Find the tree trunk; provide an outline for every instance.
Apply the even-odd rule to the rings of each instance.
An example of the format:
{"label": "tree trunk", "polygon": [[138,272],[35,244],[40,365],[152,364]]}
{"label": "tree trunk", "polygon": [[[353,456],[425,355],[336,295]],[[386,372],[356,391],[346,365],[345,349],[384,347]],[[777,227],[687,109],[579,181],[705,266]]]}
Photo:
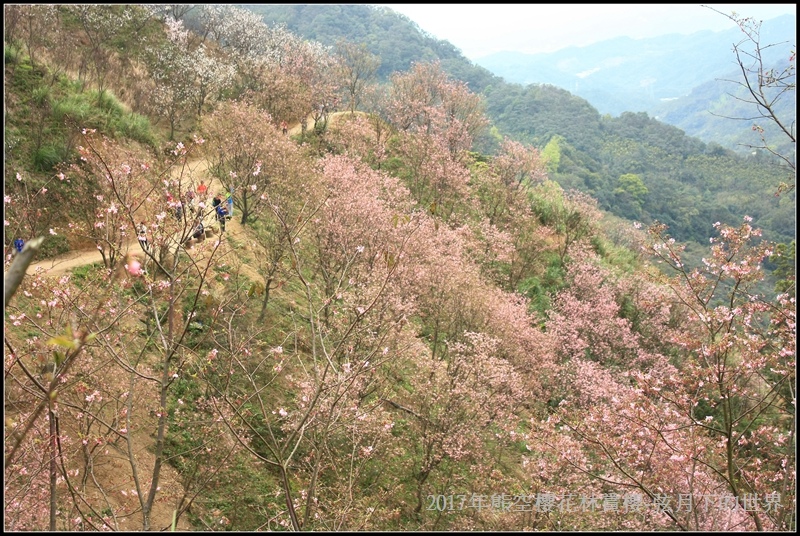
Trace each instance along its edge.
{"label": "tree trunk", "polygon": [[264,294],[264,298],[262,302],[262,307],[258,319],[259,322],[264,320],[265,315],[267,306],[269,301],[271,285],[273,278],[269,277],[265,283]]}
{"label": "tree trunk", "polygon": [[57,478],[57,464],[56,460],[57,444],[57,438],[56,417],[53,410],[53,401],[52,396],[48,402],[49,430],[49,445],[50,455],[49,466],[50,488],[49,529],[52,532],[56,530],[57,496],[56,492]]}

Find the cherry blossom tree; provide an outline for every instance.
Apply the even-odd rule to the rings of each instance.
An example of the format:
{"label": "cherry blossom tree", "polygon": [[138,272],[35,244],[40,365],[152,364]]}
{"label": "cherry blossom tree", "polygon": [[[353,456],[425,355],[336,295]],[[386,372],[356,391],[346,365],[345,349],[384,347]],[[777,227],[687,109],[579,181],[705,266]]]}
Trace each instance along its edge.
{"label": "cherry blossom tree", "polygon": [[692,530],[775,530],[792,524],[794,476],[792,390],[784,388],[794,380],[794,301],[782,295],[771,302],[753,293],[754,285],[762,276],[760,261],[770,253],[771,244],[755,241],[760,233],[746,222],[738,228],[716,225],[718,236],[712,238],[711,255],[700,268],[688,269],[683,263],[680,247],[659,224],[650,229],[649,251],[677,275],[673,278],[655,275],[660,287],[622,282],[580,260],[572,270],[573,286],[559,295],[549,325],[560,342],[563,370],[559,397],[553,401],[556,426],[578,441],[581,448],[563,453],[566,463],[617,493],[632,487],[648,500],[659,524]]}
{"label": "cherry blossom tree", "polygon": [[487,122],[480,97],[470,92],[466,84],[450,79],[438,63],[416,63],[408,73],[398,73],[392,77],[392,104],[390,115],[392,121],[400,130],[442,135],[449,151],[454,159],[458,159],[462,152],[470,149],[474,137],[487,126]]}
{"label": "cherry blossom tree", "polygon": [[363,105],[374,131],[374,137],[377,143],[384,146],[393,132],[389,118],[390,102],[390,90],[387,84],[374,84],[365,88],[365,93],[363,99]]}
{"label": "cherry blossom tree", "polygon": [[193,69],[195,87],[192,95],[197,119],[200,119],[206,106],[218,100],[225,91],[232,86],[235,75],[234,69],[225,60],[210,53],[204,44],[200,44],[192,53],[190,63]]}
{"label": "cherry blossom tree", "polygon": [[279,132],[270,115],[244,102],[226,102],[218,107],[202,124],[209,141],[208,155],[211,172],[227,190],[232,192],[235,207],[240,211],[242,225],[258,217],[261,211],[268,208],[268,194],[272,193],[274,184],[278,190],[298,180],[302,180],[303,160],[296,145]]}
{"label": "cherry blossom tree", "polygon": [[330,130],[329,144],[334,153],[344,154],[367,163],[375,169],[380,169],[388,156],[387,149],[387,141],[385,131],[380,130],[376,132],[370,119],[364,115],[356,115],[352,117],[339,117]]}
{"label": "cherry blossom tree", "polygon": [[[256,338],[260,329],[244,330],[221,346],[222,369],[233,371],[222,381],[213,381],[217,409],[234,436],[261,463],[275,471],[284,494],[286,522],[296,529],[314,526],[343,528],[351,526],[353,511],[362,499],[330,509],[331,503],[340,501],[342,487],[352,493],[363,464],[387,438],[391,427],[384,426],[388,418],[378,398],[380,371],[391,358],[408,305],[395,296],[404,265],[401,259],[415,228],[414,220],[396,220],[387,200],[392,195],[402,195],[402,188],[384,175],[382,188],[375,173],[341,157],[326,160],[323,171],[325,189],[330,190],[328,202],[307,213],[299,227],[291,219],[295,213],[279,205],[279,198],[269,205],[288,242],[288,275],[301,286],[302,298],[290,313],[293,327],[283,335],[284,345],[252,349],[244,344]],[[268,391],[285,389],[294,394],[276,403]],[[341,481],[330,484],[333,475],[345,473]],[[308,224],[314,222],[324,229],[312,231]],[[296,486],[304,489],[298,501]],[[367,188],[377,195],[364,195]],[[242,315],[233,308],[229,315]]]}
{"label": "cherry blossom tree", "polygon": [[69,180],[62,173],[43,177],[14,171],[10,165],[7,170],[8,176],[5,183],[4,208],[4,231],[9,240],[5,245],[6,261],[10,259],[13,238],[18,237],[28,241],[36,237],[46,237],[54,240],[67,230],[43,200],[55,203],[67,203],[69,198]]}
{"label": "cherry blossom tree", "polygon": [[357,44],[341,40],[335,46],[336,53],[340,59],[339,67],[342,80],[347,93],[348,107],[352,116],[360,103],[365,89],[373,80],[380,65],[380,58],[370,53],[367,49],[365,44]]}
{"label": "cherry blossom tree", "polygon": [[479,245],[473,249],[487,273],[495,282],[510,291],[515,291],[523,280],[539,275],[544,257],[543,252],[551,248],[555,238],[553,230],[538,223],[531,208],[530,198],[534,187],[545,179],[545,166],[537,150],[505,139],[498,155],[487,164],[476,162],[470,166],[472,175],[470,186],[478,200],[477,206],[481,219],[473,233]]}
{"label": "cherry blossom tree", "polygon": [[[697,460],[719,475],[757,528],[782,530],[794,524],[794,395],[791,385],[795,382],[795,301],[784,293],[771,300],[755,293],[755,284],[763,278],[762,259],[771,255],[774,245],[759,239],[761,232],[750,225],[750,218],[746,216],[743,224],[736,228],[716,223],[717,236],[711,238],[711,251],[701,267],[693,269],[685,267],[679,246],[666,234],[664,226],[656,225],[650,229],[649,251],[677,275],[667,283],[691,322],[691,327],[673,335],[672,341],[685,350],[689,356],[683,364],[683,374],[670,385],[679,395],[670,400],[676,409],[717,443]],[[781,501],[769,509],[747,508],[754,497],[760,499],[778,493]]]}
{"label": "cherry blossom tree", "polygon": [[176,126],[196,99],[195,74],[196,65],[188,47],[188,31],[184,29],[180,21],[169,18],[165,21],[168,39],[158,47],[149,50],[147,62],[149,73],[155,84],[155,89],[152,99],[152,105],[158,116],[164,118],[168,121],[170,129],[169,139],[173,140]]}
{"label": "cherry blossom tree", "polygon": [[[151,221],[150,247],[142,252],[149,260],[148,265],[129,252],[122,262],[122,250],[112,249],[117,261],[76,282],[69,274],[57,280],[41,275],[23,283],[22,292],[8,308],[16,326],[24,325],[42,335],[21,340],[20,331],[6,332],[8,354],[4,370],[20,400],[14,419],[8,423],[16,439],[6,444],[6,476],[13,492],[6,506],[20,528],[43,528],[42,520],[49,518],[49,528],[55,531],[59,514],[64,528],[121,529],[128,516],[140,512],[143,530],[153,526],[153,506],[159,493],[167,430],[167,400],[173,384],[196,358],[196,345],[186,343],[188,327],[198,312],[219,244],[206,243],[204,252],[192,258],[173,250],[168,256],[159,256],[157,248],[183,242],[186,226],[163,213],[160,220],[155,212],[163,208],[147,196],[181,183],[189,148],[178,147],[161,174],[151,171],[161,164],[135,160],[132,154],[87,132],[83,166],[73,170],[71,180],[96,180],[109,198],[102,201],[117,208],[108,224],[114,228],[109,236],[120,237],[126,228],[133,229],[137,216]],[[109,455],[109,448],[118,448],[129,465],[133,487],[120,499],[95,477],[95,465]],[[149,429],[155,438],[153,467],[143,467],[132,436]],[[28,507],[49,504],[49,516],[30,517]],[[32,494],[41,502],[19,500],[22,494]],[[144,317],[145,334],[141,333],[140,315]],[[146,265],[158,266],[160,270],[143,270]],[[36,445],[44,436],[46,449]],[[49,474],[48,485],[40,478]],[[144,189],[130,188],[130,182]]]}
{"label": "cherry blossom tree", "polygon": [[406,179],[412,194],[420,204],[441,217],[446,221],[459,205],[467,200],[469,173],[467,167],[467,151],[471,148],[473,138],[487,123],[478,96],[470,93],[465,85],[451,81],[437,63],[429,64],[416,64],[408,74],[396,74],[392,79],[391,98],[388,114],[391,121],[401,132],[396,148],[405,168],[400,172]]}

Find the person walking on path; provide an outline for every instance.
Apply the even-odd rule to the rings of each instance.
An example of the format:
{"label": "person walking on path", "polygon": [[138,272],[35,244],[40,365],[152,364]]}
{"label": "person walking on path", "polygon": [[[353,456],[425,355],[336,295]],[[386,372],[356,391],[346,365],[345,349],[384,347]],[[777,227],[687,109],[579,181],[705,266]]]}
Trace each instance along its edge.
{"label": "person walking on path", "polygon": [[226,192],[226,197],[228,208],[228,212],[229,220],[233,215],[233,194],[234,190],[232,186],[229,192]]}
{"label": "person walking on path", "polygon": [[201,180],[199,185],[197,188],[197,192],[201,199],[201,201],[205,201],[206,193],[207,195],[207,185]]}
{"label": "person walking on path", "polygon": [[223,203],[218,203],[215,208],[217,217],[220,227],[220,231],[221,233],[225,231],[225,222],[228,217],[228,213]]}
{"label": "person walking on path", "polygon": [[142,221],[137,227],[138,238],[140,245],[144,251],[149,251],[149,245],[147,237],[147,229],[145,223]]}
{"label": "person walking on path", "polygon": [[193,187],[189,187],[186,192],[185,197],[190,210],[191,211],[194,207],[196,196],[195,189],[194,191]]}
{"label": "person walking on path", "polygon": [[285,120],[280,122],[280,124],[283,135],[286,135],[288,130],[288,125],[286,121]]}

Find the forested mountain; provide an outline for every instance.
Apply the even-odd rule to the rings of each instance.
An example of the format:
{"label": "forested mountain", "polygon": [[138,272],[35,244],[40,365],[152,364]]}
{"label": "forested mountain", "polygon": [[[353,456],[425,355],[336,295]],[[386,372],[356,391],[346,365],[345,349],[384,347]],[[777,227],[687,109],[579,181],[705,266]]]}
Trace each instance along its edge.
{"label": "forested mountain", "polygon": [[[327,46],[232,5],[8,5],[4,31],[4,527],[5,531],[696,531],[796,531],[796,327],[794,245],[771,242],[793,216],[794,190],[776,190],[787,173],[764,153],[747,160],[637,112],[603,117],[586,101],[554,86],[505,84],[490,75],[468,84],[451,73],[485,73],[458,57],[413,61],[379,79],[379,58],[361,43],[332,38]],[[436,47],[393,14],[354,6],[304,6],[330,29],[357,12],[368,36],[382,22],[408,38],[410,49]],[[704,237],[683,245],[676,235]],[[299,6],[280,6],[288,18]]]}
{"label": "forested mountain", "polygon": [[[742,74],[731,47],[743,41],[743,31],[738,27],[727,31],[669,35],[646,39],[618,38],[583,47],[572,47],[552,53],[532,55],[510,52],[495,53],[476,62],[509,82],[527,84],[535,83],[556,85],[586,99],[603,114],[619,115],[625,112],[647,112],[650,116],[682,129],[689,135],[746,154],[750,152],[748,147],[759,143],[758,133],[740,127],[753,119],[753,106],[746,89],[737,83]],[[791,63],[791,48],[796,38],[796,22],[794,17],[787,15],[762,22],[757,37],[764,47],[757,61],[779,73]],[[793,118],[796,114],[794,98],[779,101],[780,115]],[[781,144],[784,136],[770,124],[766,124],[768,139]]]}
{"label": "forested mountain", "polygon": [[[791,143],[775,124],[762,122],[753,112],[753,100],[746,88],[736,84],[741,76],[741,70],[728,73],[719,79],[706,82],[693,88],[689,94],[663,102],[653,109],[651,115],[692,135],[707,141],[711,140],[724,147],[733,149],[743,155],[752,154],[752,146],[760,146],[760,132],[751,126],[758,123],[764,130],[764,136],[782,152],[791,153]],[[775,112],[779,117],[792,118],[796,117],[796,103],[794,99],[782,99],[776,101]],[[792,68],[790,62],[777,62],[771,68],[777,73]],[[750,129],[741,129],[749,125]]]}
{"label": "forested mountain", "polygon": [[[404,16],[387,9],[368,6],[282,5],[247,5],[249,9],[263,17],[265,22],[283,24],[291,31],[331,46],[342,38],[365,44],[370,51],[382,59],[378,74],[385,78],[396,70],[405,71],[413,62],[439,59],[445,71],[468,84],[471,90],[483,95],[496,132],[543,149],[552,141],[551,150],[565,153],[559,164],[551,167],[551,177],[565,187],[574,187],[599,199],[601,208],[621,217],[649,223],[656,220],[668,223],[674,236],[682,241],[706,242],[710,223],[721,221],[731,224],[747,214],[773,239],[785,243],[795,238],[794,193],[789,201],[773,196],[779,184],[786,181],[785,171],[771,165],[771,159],[761,151],[738,156],[724,149],[721,142],[706,144],[644,114],[627,112],[616,118],[602,114],[586,100],[549,83],[524,85],[507,82],[466,59],[451,44],[429,37]],[[652,64],[648,69],[661,69],[674,87],[659,96],[678,96],[712,76],[730,73],[735,60],[728,43],[741,31],[737,29],[722,33],[703,32],[689,36],[667,36],[636,42],[660,58],[675,54],[669,68],[647,56]],[[587,69],[615,51],[631,51],[629,39],[621,39],[580,50],[581,69]],[[534,58],[534,65],[515,65],[508,73],[542,73],[541,66],[577,55],[574,49]],[[764,25],[763,40],[785,38],[788,20],[782,17]],[[698,109],[692,116],[679,106],[685,99],[663,108],[663,113],[678,122],[696,121]],[[619,184],[621,175],[635,174],[645,187],[636,200]],[[706,102],[714,110],[746,114],[742,106]],[[749,142],[757,144],[758,138],[738,121],[730,120],[729,130],[744,131]],[[496,146],[496,137],[486,136],[478,140],[478,146],[489,152]],[[641,64],[637,59],[634,66],[623,64],[631,76],[641,76]],[[766,50],[766,61],[786,53],[778,46]],[[795,99],[782,99],[780,112],[791,113]],[[771,139],[783,143],[783,135],[766,124]],[[627,79],[614,70],[613,78]],[[685,69],[686,61],[698,68]],[[717,166],[726,170],[721,177]],[[626,97],[624,102],[638,102]]]}

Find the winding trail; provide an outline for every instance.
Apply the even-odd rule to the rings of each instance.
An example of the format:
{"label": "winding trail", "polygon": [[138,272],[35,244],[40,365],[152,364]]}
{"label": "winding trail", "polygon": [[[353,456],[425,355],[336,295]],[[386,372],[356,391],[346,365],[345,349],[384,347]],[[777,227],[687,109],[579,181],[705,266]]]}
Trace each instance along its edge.
{"label": "winding trail", "polygon": [[[78,267],[103,262],[101,252],[95,247],[74,251],[33,263],[28,268],[25,274],[32,275],[38,271],[48,276],[58,277]],[[208,161],[204,158],[199,158],[187,163],[185,170],[186,177],[198,184],[201,179],[208,185],[208,197],[205,205],[210,208],[214,193],[224,191],[223,187],[220,182],[208,174]],[[123,245],[120,259],[129,253],[141,258],[143,253],[137,239],[134,237]],[[226,235],[238,236],[242,231],[242,226],[238,219],[234,217],[226,223]],[[205,227],[219,229],[213,212],[208,212],[203,222]],[[288,128],[288,135],[292,136],[301,134],[301,123],[295,123]],[[315,124],[313,117],[309,116],[307,124],[309,129],[313,129]],[[174,168],[173,173],[180,173],[182,168]],[[333,113],[330,118],[339,114]],[[218,237],[219,233],[213,236]]]}
{"label": "winding trail", "polygon": [[[48,276],[58,277],[78,267],[103,262],[102,256],[99,250],[95,247],[70,252],[31,264],[25,272],[29,275],[33,275],[39,272]],[[208,163],[204,157],[187,163],[185,171],[187,177],[197,183],[201,180],[205,181],[208,186],[208,198],[204,201],[209,210],[204,219],[204,227],[218,229],[218,224],[211,208],[214,193],[224,190],[222,186],[216,179],[209,176],[207,169]],[[123,245],[120,258],[129,253],[139,258],[143,258],[143,252],[135,236]],[[240,222],[234,217],[226,223],[226,235],[230,234],[236,236],[243,231]],[[181,168],[176,168],[174,172],[179,173]],[[213,236],[218,237],[218,232]]]}

